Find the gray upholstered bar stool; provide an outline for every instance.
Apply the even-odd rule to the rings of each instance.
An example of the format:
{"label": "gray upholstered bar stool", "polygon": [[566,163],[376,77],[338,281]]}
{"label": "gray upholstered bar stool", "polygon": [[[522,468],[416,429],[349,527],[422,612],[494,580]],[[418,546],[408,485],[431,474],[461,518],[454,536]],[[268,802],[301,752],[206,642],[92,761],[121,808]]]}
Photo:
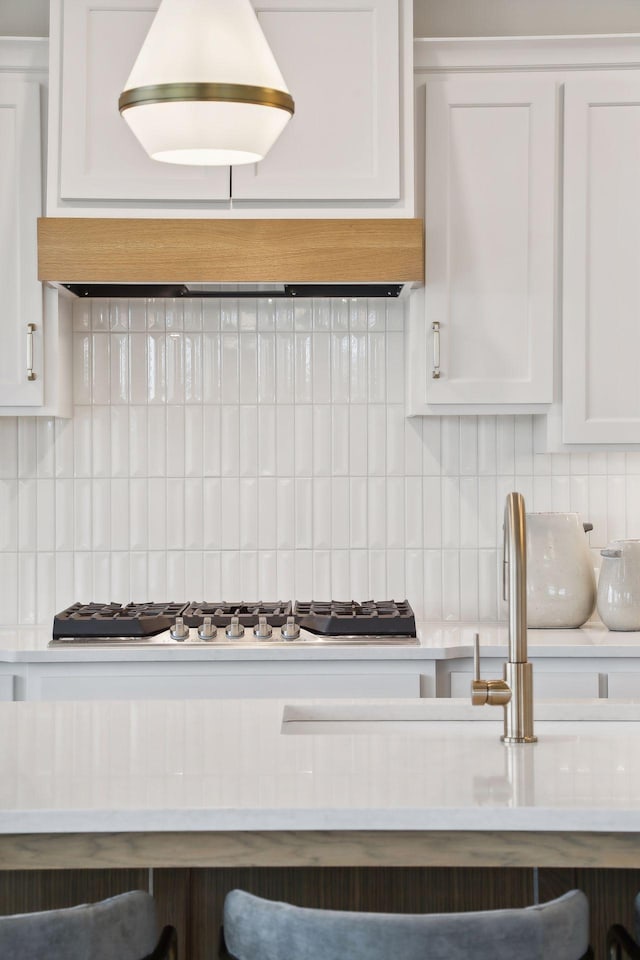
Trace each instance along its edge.
{"label": "gray upholstered bar stool", "polygon": [[350,912],[302,908],[262,899],[237,890],[227,894],[224,909],[224,932],[222,954],[241,960],[552,960],[581,960],[592,956],[588,943],[589,920],[587,899],[581,891],[574,890],[555,900],[528,908],[463,913],[415,915]]}
{"label": "gray upholstered bar stool", "polygon": [[0,916],[0,957],[4,960],[174,960],[177,956],[175,931],[173,927],[164,927],[159,939],[155,903],[150,895],[142,891],[132,891],[97,903],[35,913],[6,916]]}

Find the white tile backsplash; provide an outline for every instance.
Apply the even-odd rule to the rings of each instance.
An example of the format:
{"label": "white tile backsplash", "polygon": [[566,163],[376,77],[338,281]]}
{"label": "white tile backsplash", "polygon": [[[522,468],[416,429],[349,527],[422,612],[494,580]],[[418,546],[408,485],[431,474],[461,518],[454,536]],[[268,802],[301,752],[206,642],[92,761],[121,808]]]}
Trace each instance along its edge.
{"label": "white tile backsplash", "polygon": [[8,552],[0,554],[0,624],[10,624],[19,622],[18,613],[18,568],[19,554]]}
{"label": "white tile backsplash", "polygon": [[203,512],[203,478],[187,478],[184,482],[184,542],[186,550],[203,550],[203,529],[204,525]]}
{"label": "white tile backsplash", "polygon": [[409,598],[420,617],[492,620],[505,614],[499,594],[503,499],[508,490],[521,489],[531,510],[575,510],[595,525],[589,541],[595,553],[613,537],[640,537],[640,456],[622,453],[542,455],[534,452],[531,416],[404,418],[404,304],[382,301],[190,300],[77,301],[74,310],[74,410],[72,420],[0,418],[0,621],[49,623],[54,612],[76,600],[208,599]]}
{"label": "white tile backsplash", "polygon": [[[35,517],[37,542],[36,549],[43,552],[53,551],[55,547],[55,520],[56,516],[55,505],[55,482],[51,479],[36,480],[37,486],[35,496],[36,504]],[[30,507],[33,512],[34,505],[32,500]]]}
{"label": "white tile backsplash", "polygon": [[313,481],[313,546],[315,550],[327,550],[331,549],[332,521],[332,485],[330,477],[324,476],[316,476]]}

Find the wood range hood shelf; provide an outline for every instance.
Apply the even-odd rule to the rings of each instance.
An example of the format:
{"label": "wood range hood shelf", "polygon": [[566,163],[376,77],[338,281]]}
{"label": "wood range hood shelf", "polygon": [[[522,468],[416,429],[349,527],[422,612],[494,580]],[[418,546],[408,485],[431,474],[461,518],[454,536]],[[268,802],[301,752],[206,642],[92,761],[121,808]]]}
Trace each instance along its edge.
{"label": "wood range hood shelf", "polygon": [[38,223],[38,274],[40,281],[63,284],[111,285],[116,284],[258,284],[325,285],[418,284],[424,281],[423,221],[419,219],[274,219],[234,220],[79,218],[41,218]]}

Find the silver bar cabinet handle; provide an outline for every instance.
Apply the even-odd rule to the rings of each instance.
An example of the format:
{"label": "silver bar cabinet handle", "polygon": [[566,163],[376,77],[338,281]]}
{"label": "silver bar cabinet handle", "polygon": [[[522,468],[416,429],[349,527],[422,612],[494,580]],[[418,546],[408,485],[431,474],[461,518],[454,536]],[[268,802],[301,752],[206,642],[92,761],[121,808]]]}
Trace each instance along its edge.
{"label": "silver bar cabinet handle", "polygon": [[479,633],[475,633],[474,637],[473,671],[474,675],[473,677],[474,681],[480,681],[481,677],[480,658],[480,638]]}
{"label": "silver bar cabinet handle", "polygon": [[36,329],[36,324],[32,323],[27,323],[27,380],[32,381],[36,380],[36,374],[33,369],[34,363],[34,358],[33,343],[34,333]]}
{"label": "silver bar cabinet handle", "polygon": [[436,321],[432,323],[433,341],[433,360],[432,379],[439,379],[441,375],[440,368],[440,323]]}

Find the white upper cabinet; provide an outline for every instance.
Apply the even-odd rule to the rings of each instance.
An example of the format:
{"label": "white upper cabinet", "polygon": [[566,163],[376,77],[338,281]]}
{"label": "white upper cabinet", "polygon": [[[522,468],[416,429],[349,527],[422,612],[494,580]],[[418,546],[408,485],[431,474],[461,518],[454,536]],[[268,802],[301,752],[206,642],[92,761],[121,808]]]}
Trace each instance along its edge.
{"label": "white upper cabinet", "polygon": [[442,405],[470,414],[498,405],[529,409],[552,401],[554,320],[558,83],[544,76],[514,75],[475,77],[438,75],[426,81],[425,224],[426,267],[424,297],[415,297],[411,312],[409,414],[442,413]]}
{"label": "white upper cabinet", "polygon": [[37,246],[37,219],[42,213],[42,119],[41,104],[47,83],[48,43],[45,39],[23,38],[0,38],[0,283],[3,299],[0,320],[0,416],[71,416],[71,319],[67,301],[59,304],[57,292],[38,282]]}
{"label": "white upper cabinet", "polygon": [[52,118],[52,150],[58,153],[50,159],[59,170],[58,184],[50,183],[62,201],[160,201],[227,200],[229,196],[229,169],[193,167],[156,162],[147,155],[119,114],[118,99],[159,4],[159,0],[53,0],[51,8]]}
{"label": "white upper cabinet", "polygon": [[257,14],[296,103],[296,114],[264,161],[257,165],[216,168],[191,167],[157,162],[148,157],[118,112],[118,99],[160,0],[51,0],[51,77],[48,215],[141,216],[252,217],[277,208],[279,216],[413,216],[413,155],[411,55],[412,11],[410,0],[255,0]]}
{"label": "white upper cabinet", "polygon": [[640,353],[640,71],[626,71],[566,80],[565,127],[562,440],[566,443],[640,444],[640,377],[638,373]]}
{"label": "white upper cabinet", "polygon": [[399,21],[397,0],[320,0],[311,4],[293,0],[253,0],[257,15],[296,103],[296,114],[265,159],[256,165],[233,167],[233,199],[284,200],[398,200],[400,195],[400,116]]}
{"label": "white upper cabinet", "polygon": [[0,84],[0,282],[3,302],[0,318],[0,405],[40,406],[43,402],[42,353],[43,349],[42,323],[43,311],[42,287],[37,279],[37,250],[36,231],[37,219],[41,212],[40,101],[39,83],[33,81],[1,79]]}

